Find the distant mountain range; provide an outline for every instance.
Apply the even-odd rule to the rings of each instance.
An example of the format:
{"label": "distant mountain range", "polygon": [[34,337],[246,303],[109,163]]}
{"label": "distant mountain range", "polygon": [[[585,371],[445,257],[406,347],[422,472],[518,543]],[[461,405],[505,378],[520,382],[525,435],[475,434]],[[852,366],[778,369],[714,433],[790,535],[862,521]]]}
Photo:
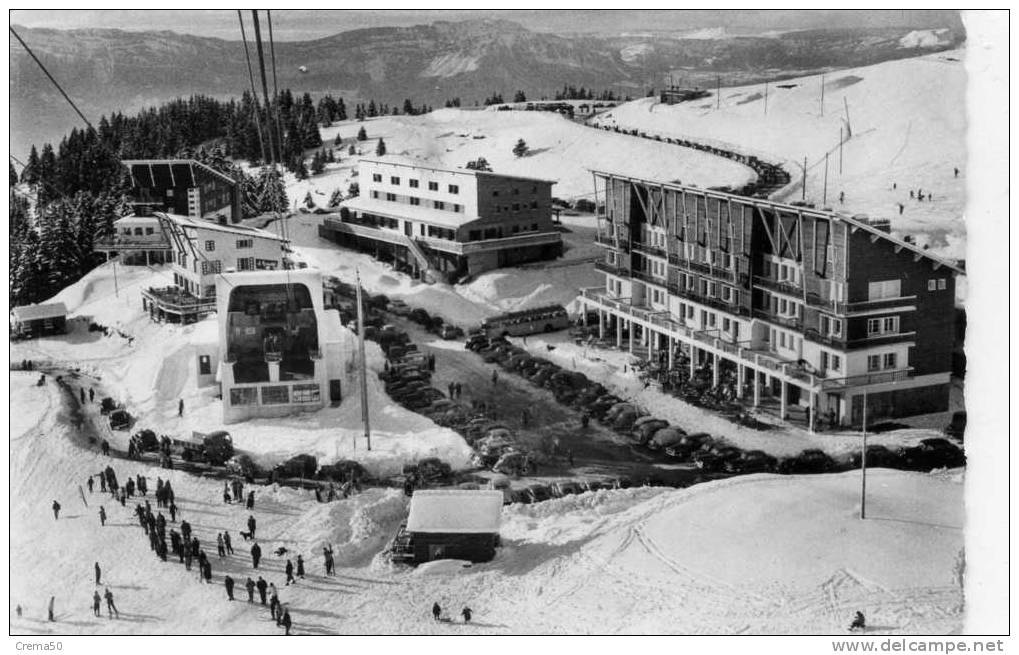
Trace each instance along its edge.
{"label": "distant mountain range", "polygon": [[[551,95],[566,84],[639,96],[666,83],[670,74],[676,84],[695,86],[731,85],[875,63],[958,46],[966,37],[960,25],[932,26],[919,30],[904,27],[804,30],[761,36],[732,36],[722,30],[690,33],[647,33],[612,36],[573,34],[567,36],[531,31],[506,20],[476,20],[404,27],[385,27],[355,30],[316,40],[275,43],[279,86],[316,95],[327,92],[344,97],[348,105],[371,98],[398,106],[406,98],[440,107],[447,98],[460,97],[465,107],[499,91],[508,101],[519,88],[530,98]],[[91,120],[114,111],[133,112],[171,98],[199,93],[221,97],[236,96],[250,87],[242,42],[156,31],[30,29],[14,27]],[[10,39],[11,152],[25,153],[31,144],[58,140],[80,121],[12,35]],[[253,64],[256,57],[250,30],[248,36]]]}

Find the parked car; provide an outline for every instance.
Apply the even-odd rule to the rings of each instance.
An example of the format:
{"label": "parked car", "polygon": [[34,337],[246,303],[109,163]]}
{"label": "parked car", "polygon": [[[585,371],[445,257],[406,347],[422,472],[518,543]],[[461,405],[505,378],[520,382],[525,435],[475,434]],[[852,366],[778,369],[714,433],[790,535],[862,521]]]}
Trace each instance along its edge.
{"label": "parked car", "polygon": [[906,448],[903,453],[904,466],[911,470],[928,470],[944,467],[952,468],[965,465],[965,456],[962,450],[948,440],[941,438],[932,438],[922,440],[919,445],[911,448]]}
{"label": "parked car", "polygon": [[115,430],[128,430],[131,426],[133,422],[133,418],[126,410],[120,409],[116,409],[110,413],[109,418],[110,427]]}
{"label": "parked car", "polygon": [[132,435],[131,440],[138,452],[154,452],[159,450],[160,443],[154,431],[150,429],[144,429]]}
{"label": "parked car", "polygon": [[733,446],[715,446],[711,448],[699,451],[693,454],[692,461],[697,467],[706,471],[711,471],[715,472],[727,470],[732,466],[732,462],[739,459],[742,455],[742,451],[738,448]]}
{"label": "parked car", "polygon": [[675,459],[685,460],[690,458],[696,452],[706,446],[710,445],[712,438],[710,434],[703,432],[698,432],[685,435],[676,443],[666,448],[666,455]]}
{"label": "parked car", "polygon": [[[894,468],[902,464],[904,460],[904,454],[902,450],[892,450],[883,445],[877,444],[869,444],[866,450],[866,463],[868,467],[883,468]],[[850,455],[849,460],[851,466],[857,468],[861,466],[862,461],[861,452],[855,449]]]}
{"label": "parked car", "polygon": [[686,434],[683,430],[674,426],[658,429],[647,442],[647,447],[652,450],[663,450],[680,442]]}
{"label": "parked car", "polygon": [[314,478],[318,467],[317,459],[313,456],[308,454],[299,454],[288,459],[276,465],[273,470],[273,478],[294,478],[299,477],[310,478]]}
{"label": "parked car", "polygon": [[806,449],[797,455],[785,458],[780,461],[778,468],[778,473],[793,474],[808,474],[829,472],[835,468],[835,461],[821,449]]}
{"label": "parked car", "polygon": [[488,346],[489,344],[489,339],[483,334],[471,334],[465,344],[465,349],[473,351],[477,351]]}
{"label": "parked car", "polygon": [[243,454],[236,454],[225,463],[227,472],[233,475],[242,477],[246,482],[252,482],[255,477],[260,477],[265,475],[265,471],[255,463],[250,456]]}
{"label": "parked car", "polygon": [[444,324],[438,329],[438,334],[442,339],[447,340],[456,339],[462,337],[464,333],[460,327],[449,324]]}
{"label": "parked car", "polygon": [[404,301],[397,299],[391,299],[387,306],[387,310],[391,313],[398,316],[405,316],[410,315],[411,309]]}
{"label": "parked car", "polygon": [[741,473],[745,474],[763,472],[771,472],[775,470],[777,466],[777,459],[761,450],[752,450],[748,451],[744,451],[739,458],[726,462],[725,471],[732,473]]}

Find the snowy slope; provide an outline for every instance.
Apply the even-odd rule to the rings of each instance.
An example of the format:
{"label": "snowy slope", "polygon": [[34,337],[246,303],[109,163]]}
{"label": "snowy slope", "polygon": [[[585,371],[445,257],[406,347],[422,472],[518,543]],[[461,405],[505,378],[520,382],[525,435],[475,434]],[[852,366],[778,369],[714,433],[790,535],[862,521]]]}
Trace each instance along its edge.
{"label": "snowy slope", "polygon": [[[406,515],[406,500],[398,490],[371,489],[346,501],[319,504],[303,490],[257,488],[255,510],[265,563],[258,573],[277,585],[294,618],[296,634],[375,633],[471,634],[504,633],[842,633],[855,610],[863,610],[874,633],[946,633],[961,630],[962,610],[955,569],[962,543],[963,485],[960,473],[932,475],[872,469],[867,521],[858,519],[859,473],[802,477],[748,476],[677,490],[653,488],[593,492],[533,505],[506,506],[502,518],[503,545],[494,561],[464,570],[444,568],[422,575],[390,566],[375,556]],[[220,502],[220,482],[102,457],[71,444],[71,434],[54,412],[60,401],[53,383],[37,389],[34,374],[13,374],[11,404],[22,408],[21,435],[11,440],[12,546],[11,603],[23,605],[25,617],[11,620],[11,633],[152,634],[279,633],[262,606],[228,601],[221,585],[225,572],[240,582],[254,573],[239,535],[249,512]],[[124,509],[95,492],[83,507],[76,487],[109,462],[120,476],[171,477],[180,508],[211,557],[214,585],[202,585],[178,563],[157,560],[131,514],[133,502]],[[98,561],[121,612],[121,619],[91,617],[92,565]],[[281,545],[305,556],[308,578],[285,587],[282,559],[270,553]],[[472,625],[434,623],[428,610],[436,600],[453,616],[466,604],[476,612]],[[337,548],[338,576],[323,577],[320,552],[326,542]],[[219,559],[210,545],[224,528],[232,533],[236,554]],[[58,625],[45,622],[45,603],[54,595]],[[101,503],[110,515],[106,528],[100,528],[96,514]],[[56,522],[48,506],[56,498],[64,507]]]}
{"label": "snowy slope", "polygon": [[[820,75],[769,84],[766,114],[763,86],[722,88],[720,110],[714,98],[668,106],[650,97],[620,106],[594,119],[594,123],[640,129],[665,136],[685,136],[706,142],[719,141],[735,145],[738,151],[767,154],[773,161],[784,162],[786,168],[798,181],[804,156],[808,159],[807,198],[822,206],[825,153],[829,153],[827,205],[841,210],[892,219],[893,231],[917,236],[919,243],[929,243],[934,251],[954,258],[965,258],[966,134],[964,51],[958,50],[827,73],[824,78],[824,103],[822,116]],[[841,173],[839,165],[840,130],[846,123],[846,104],[853,137],[843,145]],[[909,190],[935,193],[933,201],[910,200]],[[786,200],[800,200],[800,186],[787,193]],[[845,204],[839,205],[839,192],[845,192]],[[906,206],[899,216],[897,202]],[[961,176],[953,177],[956,166]]]}

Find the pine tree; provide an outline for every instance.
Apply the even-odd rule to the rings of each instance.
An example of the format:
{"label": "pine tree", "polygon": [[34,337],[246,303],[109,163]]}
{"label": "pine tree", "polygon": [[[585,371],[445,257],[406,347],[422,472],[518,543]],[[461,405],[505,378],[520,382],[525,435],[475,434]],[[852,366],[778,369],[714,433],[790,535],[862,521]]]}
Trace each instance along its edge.
{"label": "pine tree", "polygon": [[528,146],[522,138],[517,142],[512,151],[515,156],[519,158],[525,155],[528,151]]}
{"label": "pine tree", "polygon": [[309,177],[309,173],[306,165],[302,157],[296,166],[294,170],[295,176],[298,180],[305,180]]}
{"label": "pine tree", "polygon": [[349,184],[347,196],[350,198],[359,197],[359,182],[353,182]]}
{"label": "pine tree", "polygon": [[326,163],[333,163],[337,162],[337,158],[336,158],[334,150],[330,147],[326,152]]}
{"label": "pine tree", "polygon": [[313,157],[311,167],[311,173],[315,175],[322,173],[325,169],[326,157],[323,151],[317,151]]}
{"label": "pine tree", "polygon": [[342,145],[343,141],[343,139],[342,135],[338,133],[335,138],[334,141],[334,145],[338,146]]}
{"label": "pine tree", "polygon": [[410,99],[405,99],[403,106],[403,113],[407,115],[414,115],[415,111],[412,103]]}
{"label": "pine tree", "polygon": [[11,161],[9,161],[9,185],[12,187],[16,186],[19,182],[19,178],[17,173]]}
{"label": "pine tree", "polygon": [[34,144],[31,148],[28,161],[22,172],[21,181],[31,185],[37,184],[39,179],[39,154]]}
{"label": "pine tree", "polygon": [[347,120],[347,111],[342,97],[337,99],[336,114],[336,120],[343,121]]}
{"label": "pine tree", "polygon": [[386,146],[384,140],[380,138],[375,151],[376,156],[384,156],[386,153]]}
{"label": "pine tree", "polygon": [[351,144],[348,149],[348,155],[352,156],[356,155],[356,150],[355,145]]}
{"label": "pine tree", "polygon": [[358,132],[356,137],[358,141],[366,141],[368,137],[364,126],[361,126]]}
{"label": "pine tree", "polygon": [[371,99],[368,106],[367,111],[367,117],[374,117],[378,116],[378,110],[374,99]]}
{"label": "pine tree", "polygon": [[526,102],[526,96],[522,90],[518,90],[514,97],[514,102],[520,103],[521,102]]}
{"label": "pine tree", "polygon": [[314,199],[311,192],[308,191],[304,199],[304,204],[308,209],[312,209],[315,205]]}
{"label": "pine tree", "polygon": [[340,205],[344,198],[341,190],[336,188],[331,195],[328,203],[328,207],[334,208]]}

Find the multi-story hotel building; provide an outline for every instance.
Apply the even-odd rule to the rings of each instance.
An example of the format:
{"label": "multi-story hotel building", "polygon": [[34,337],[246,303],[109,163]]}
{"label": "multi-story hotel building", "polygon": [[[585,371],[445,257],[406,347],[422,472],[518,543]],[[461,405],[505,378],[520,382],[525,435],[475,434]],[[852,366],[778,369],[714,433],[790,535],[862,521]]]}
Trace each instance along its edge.
{"label": "multi-story hotel building", "polygon": [[940,259],[911,243],[891,236],[888,222],[602,172],[594,172],[600,214],[598,240],[606,257],[595,266],[605,273],[605,287],[583,290],[583,308],[598,310],[601,333],[613,328],[620,348],[625,331],[630,349],[647,347],[649,356],[666,352],[670,368],[679,352],[690,357],[690,375],[698,364],[710,364],[716,386],[722,369],[735,370],[737,394],[759,405],[763,395],[778,399],[783,418],[792,404],[809,408],[811,429],[817,417],[834,417],[842,424],[860,424],[866,397],[868,420],[947,411],[955,330],[955,276],[964,272],[956,263]]}
{"label": "multi-story hotel building", "polygon": [[360,160],[358,176],[361,195],[343,202],[339,217],[326,217],[320,229],[320,235],[343,245],[369,253],[417,277],[434,280],[451,281],[491,269],[557,257],[562,254],[562,239],[551,219],[551,187],[554,181],[465,169],[442,169],[395,157]]}

